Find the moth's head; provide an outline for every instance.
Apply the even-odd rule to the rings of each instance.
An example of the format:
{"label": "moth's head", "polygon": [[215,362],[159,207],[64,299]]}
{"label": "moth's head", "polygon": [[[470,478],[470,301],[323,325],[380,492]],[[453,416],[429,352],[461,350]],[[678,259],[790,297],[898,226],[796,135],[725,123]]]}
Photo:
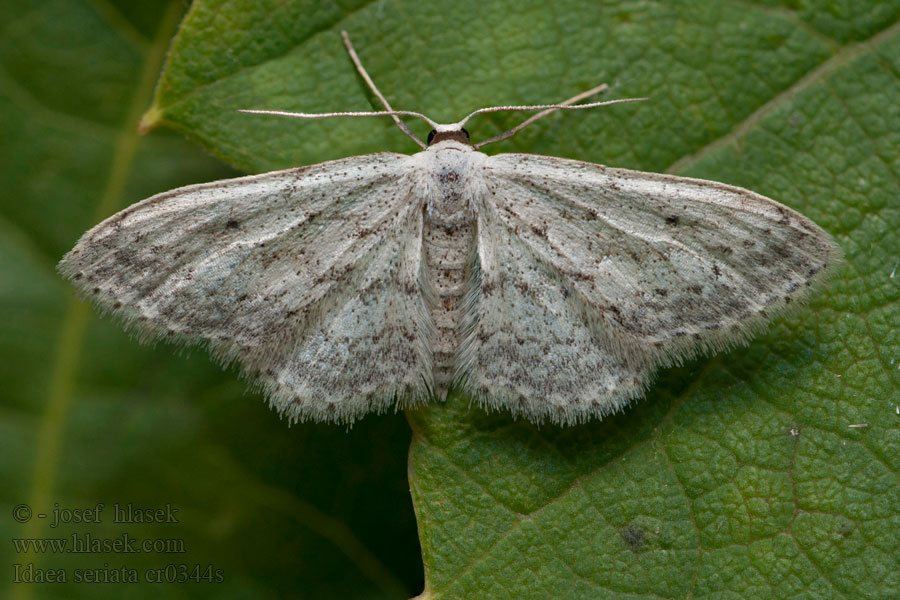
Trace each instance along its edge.
{"label": "moth's head", "polygon": [[427,146],[431,146],[440,142],[451,140],[463,143],[467,145],[471,145],[469,134],[467,130],[457,123],[448,125],[437,125],[430,132],[427,137]]}

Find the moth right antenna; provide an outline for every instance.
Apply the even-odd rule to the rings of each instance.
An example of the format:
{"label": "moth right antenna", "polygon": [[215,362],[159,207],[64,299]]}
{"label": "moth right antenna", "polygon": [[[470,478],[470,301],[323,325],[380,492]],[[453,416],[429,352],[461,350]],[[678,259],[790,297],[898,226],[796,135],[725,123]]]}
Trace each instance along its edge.
{"label": "moth right antenna", "polygon": [[581,93],[558,104],[550,105],[520,106],[504,106],[484,108],[474,111],[459,123],[464,124],[470,117],[480,114],[491,112],[541,110],[515,127],[493,137],[473,145],[476,150],[486,145],[507,139],[537,120],[558,110],[567,109],[585,109],[621,103],[645,101],[647,97],[617,99],[580,105],[574,105],[574,103],[597,94],[607,89],[607,84],[603,84]]}

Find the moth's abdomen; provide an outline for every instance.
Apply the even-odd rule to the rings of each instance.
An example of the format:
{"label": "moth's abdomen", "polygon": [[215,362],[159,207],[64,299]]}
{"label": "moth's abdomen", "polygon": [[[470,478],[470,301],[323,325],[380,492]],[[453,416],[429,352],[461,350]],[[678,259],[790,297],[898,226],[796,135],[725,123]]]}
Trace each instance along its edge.
{"label": "moth's abdomen", "polygon": [[433,349],[433,370],[436,396],[441,397],[451,382],[453,375],[454,358],[461,339],[460,328],[462,317],[460,305],[470,278],[471,253],[474,243],[474,227],[469,217],[456,223],[438,222],[426,220],[424,235],[425,258],[429,281],[433,284],[434,295],[431,299],[430,307],[436,331]]}
{"label": "moth's abdomen", "polygon": [[464,164],[459,164],[459,158],[469,158],[458,152],[449,152],[435,174],[425,215],[423,238],[427,278],[433,293],[429,295],[429,306],[436,331],[433,347],[433,373],[436,397],[442,398],[453,378],[454,358],[461,340],[460,330],[463,315],[460,306],[470,279],[471,256],[474,248],[474,217],[466,200],[465,183],[466,168]]}

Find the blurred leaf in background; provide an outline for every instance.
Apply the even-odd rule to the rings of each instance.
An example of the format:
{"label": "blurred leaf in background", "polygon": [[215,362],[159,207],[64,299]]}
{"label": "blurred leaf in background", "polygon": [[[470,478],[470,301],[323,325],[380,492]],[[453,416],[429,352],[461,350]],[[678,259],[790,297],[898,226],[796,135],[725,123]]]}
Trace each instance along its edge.
{"label": "blurred leaf in background", "polygon": [[[4,537],[122,536],[184,539],[184,554],[9,554],[7,588],[19,598],[191,597],[402,598],[423,590],[432,598],[846,598],[891,598],[900,595],[900,175],[900,4],[880,2],[666,2],[490,1],[446,3],[387,1],[334,4],[197,0],[185,14],[180,2],[7,1],[0,10],[0,166],[5,184],[0,219],[2,390],[0,474]],[[366,110],[373,106],[338,39],[340,29],[348,30],[374,79],[396,108],[418,110],[439,121],[454,121],[479,106],[556,101],[605,81],[610,97],[651,96],[649,103],[550,117],[490,150],[531,152],[712,179],[753,189],[804,213],[834,235],[847,262],[806,307],[739,350],[664,371],[646,398],[616,417],[574,428],[539,427],[469,408],[466,397],[408,414],[410,428],[400,414],[366,418],[351,429],[317,425],[286,426],[230,372],[223,373],[202,353],[141,346],[76,300],[52,268],[86,228],[136,200],[182,184],[234,175],[172,129],[241,171],[257,172],[381,150],[412,152],[416,148],[387,119],[305,122],[238,114],[239,107],[313,111]],[[221,568],[225,583],[14,584],[13,563],[42,569],[135,567],[141,574],[172,564]],[[178,525],[123,525],[110,522],[52,527],[40,519],[16,523],[14,507],[92,507],[99,502],[180,508]],[[474,139],[485,139],[518,121],[515,115],[491,114],[470,123]],[[137,137],[138,122],[153,134]]]}

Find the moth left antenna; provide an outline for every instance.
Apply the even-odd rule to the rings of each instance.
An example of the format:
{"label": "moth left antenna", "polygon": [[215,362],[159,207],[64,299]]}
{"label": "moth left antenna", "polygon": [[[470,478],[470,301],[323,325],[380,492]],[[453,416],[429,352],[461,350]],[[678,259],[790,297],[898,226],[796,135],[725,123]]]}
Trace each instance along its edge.
{"label": "moth left antenna", "polygon": [[[380,92],[363,66],[354,48],[346,31],[341,30],[341,35],[350,57],[357,69],[359,73],[370,89],[389,113],[396,113],[390,105],[387,100]],[[422,148],[426,148],[426,144],[416,136],[402,120],[395,114],[390,114],[398,128]]]}
{"label": "moth left antenna", "polygon": [[326,113],[302,113],[274,110],[239,109],[238,112],[253,114],[284,116],[309,119],[335,117],[356,117],[389,116],[393,119],[399,129],[423,149],[428,146],[412,132],[398,116],[409,116],[422,119],[433,128],[437,128],[438,124],[421,113],[410,111],[400,111],[394,110],[375,85],[363,66],[351,43],[348,34],[344,31],[340,32],[351,59],[365,82],[386,109],[385,111],[330,112]]}

